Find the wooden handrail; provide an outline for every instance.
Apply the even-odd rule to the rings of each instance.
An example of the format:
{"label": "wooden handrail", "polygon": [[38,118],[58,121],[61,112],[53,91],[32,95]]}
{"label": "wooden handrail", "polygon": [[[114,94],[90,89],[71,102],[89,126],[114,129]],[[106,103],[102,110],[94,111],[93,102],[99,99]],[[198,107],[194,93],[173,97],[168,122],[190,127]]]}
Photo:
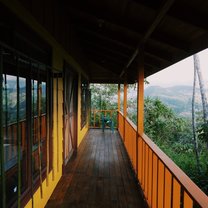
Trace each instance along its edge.
{"label": "wooden handrail", "polygon": [[[91,122],[90,123],[90,128],[101,128],[101,115],[98,113],[103,113],[105,117],[108,113],[111,119],[113,117],[113,113],[116,113],[117,116],[117,110],[104,110],[92,109],[90,113],[90,120],[92,117],[93,121]],[[99,117],[99,119],[96,119],[97,114]],[[118,126],[113,126],[116,127]]]}
{"label": "wooden handrail", "polygon": [[139,136],[141,136],[141,137],[152,150],[159,158],[168,169],[174,176],[178,181],[186,190],[198,204],[202,207],[208,207],[208,198],[206,194],[184,173],[184,171],[179,168],[161,149],[146,135],[144,134]]}
{"label": "wooden handrail", "polygon": [[[164,208],[167,200],[168,207],[172,203],[173,207],[175,203],[179,205],[181,204],[185,206],[182,207],[188,207],[192,208],[196,204],[202,208],[208,207],[208,197],[177,165],[145,134],[141,135],[137,134],[137,128],[135,124],[128,118],[124,119],[122,112],[118,112],[119,125],[118,128],[120,134],[122,138],[124,137],[123,132],[126,132],[124,144],[128,153],[136,174],[140,183],[141,187],[143,188],[144,194],[151,208],[156,203],[158,207],[161,202]],[[165,189],[165,184],[168,183],[166,178],[166,171],[170,174],[169,178],[173,182],[169,182],[171,186],[168,197],[166,196]],[[163,190],[161,190],[163,194],[159,193],[159,189],[158,180],[160,180],[160,184],[162,184]],[[155,193],[149,189],[154,187],[156,191]],[[137,164],[140,171],[136,172],[136,168]],[[154,199],[154,197],[160,197],[160,203],[158,199]],[[163,177],[158,176],[162,171]],[[178,192],[173,190],[173,189],[177,190],[176,186],[178,186]],[[153,167],[157,168],[153,172]],[[156,177],[156,182],[152,181]],[[123,131],[123,128],[126,128],[126,131]],[[134,133],[135,137],[131,137]],[[138,144],[137,148],[134,144]],[[135,159],[135,155],[138,157]],[[169,197],[171,199],[166,199]],[[148,172],[148,176],[146,175]]]}

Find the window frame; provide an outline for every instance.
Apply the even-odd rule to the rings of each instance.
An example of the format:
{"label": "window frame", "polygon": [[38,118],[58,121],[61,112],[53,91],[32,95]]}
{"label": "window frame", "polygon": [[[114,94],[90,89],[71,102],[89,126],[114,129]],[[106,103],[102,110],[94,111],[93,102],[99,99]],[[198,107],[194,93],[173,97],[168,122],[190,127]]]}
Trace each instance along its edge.
{"label": "window frame", "polygon": [[[34,144],[30,137],[33,136],[30,131],[32,131],[30,127],[32,126],[31,122],[32,118],[32,87],[31,80],[39,78],[40,82],[45,82],[46,86],[46,101],[45,99],[46,110],[45,114],[46,118],[46,132],[47,130],[47,113],[49,120],[49,154],[49,173],[52,169],[53,155],[52,135],[52,131],[51,129],[53,125],[53,106],[52,102],[53,98],[53,90],[50,89],[52,86],[51,68],[46,66],[47,65],[42,65],[43,67],[41,70],[37,68],[38,64],[34,62],[29,59],[25,58],[25,63],[20,62],[17,66],[14,60],[10,60],[6,58],[3,61],[3,72],[2,77],[4,74],[19,77],[25,79],[26,95],[26,108],[25,129],[26,127],[25,134],[26,132],[25,138],[27,142],[26,149],[27,147],[27,152],[25,157],[27,158],[26,164],[27,168],[25,169],[27,177],[26,186],[25,184],[24,190],[21,190],[21,204],[25,206],[31,197],[31,189],[34,194],[40,185],[40,180],[39,175],[32,179],[33,175],[31,165],[30,154],[31,156],[31,148]],[[47,158],[46,160],[46,164],[42,170],[42,179],[44,180],[46,179],[47,163]],[[10,206],[16,206],[17,202],[16,197],[7,203]],[[47,99],[49,99],[49,106],[47,106]],[[44,141],[47,145],[47,138],[45,138]],[[43,151],[46,157],[47,152]],[[33,65],[30,63],[34,63],[33,67],[30,67]],[[14,59],[18,57],[13,56]],[[38,76],[38,71],[40,73]],[[7,173],[5,171],[5,176]],[[24,60],[24,58],[21,59]],[[6,186],[6,181],[5,184]]]}

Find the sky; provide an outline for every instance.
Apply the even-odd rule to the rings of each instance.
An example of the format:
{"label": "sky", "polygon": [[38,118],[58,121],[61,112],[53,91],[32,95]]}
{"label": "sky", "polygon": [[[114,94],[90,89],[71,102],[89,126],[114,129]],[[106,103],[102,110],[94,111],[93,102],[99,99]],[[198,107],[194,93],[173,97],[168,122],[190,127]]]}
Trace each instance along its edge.
{"label": "sky", "polygon": [[[147,81],[151,84],[149,84],[145,87],[151,86],[155,86],[155,85],[163,87],[167,87],[177,85],[192,85],[193,83],[194,64],[193,63],[193,56],[191,56],[187,58],[163,70],[155,74],[148,77],[147,76]],[[208,49],[205,49],[199,53],[200,65],[202,72],[203,78],[204,76],[205,85],[208,84]]]}

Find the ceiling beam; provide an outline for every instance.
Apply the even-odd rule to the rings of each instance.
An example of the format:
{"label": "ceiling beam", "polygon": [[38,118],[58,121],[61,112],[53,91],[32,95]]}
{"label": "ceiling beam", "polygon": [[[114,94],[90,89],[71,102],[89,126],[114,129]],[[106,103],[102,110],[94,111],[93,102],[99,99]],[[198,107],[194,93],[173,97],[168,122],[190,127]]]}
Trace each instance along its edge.
{"label": "ceiling beam", "polygon": [[[127,40],[134,39],[134,42],[138,41],[139,39],[144,40],[142,39],[142,35],[139,31],[133,30],[132,30],[128,28],[114,24],[115,23],[108,22],[105,20],[103,20],[103,23],[108,32],[111,32],[107,35],[113,34],[115,33],[114,38],[110,37],[111,40],[115,40],[120,43],[123,43],[122,47],[123,46],[130,46],[131,50],[134,50],[133,44],[131,45],[124,42]],[[162,35],[161,33],[153,38],[149,38],[150,41],[159,42],[157,43],[162,44],[172,48],[176,50],[184,51],[184,52],[188,49],[187,44],[178,40],[172,41],[176,38],[171,37],[167,34]],[[96,16],[90,15],[84,12],[81,12],[81,17],[79,14],[78,16],[79,10],[73,9],[73,15],[75,15],[79,20],[80,18],[80,23],[78,24],[82,24],[82,23],[85,18],[88,19],[88,15],[90,18],[90,22],[97,25],[99,20]],[[106,34],[101,30],[92,31],[96,28],[91,28],[90,30],[88,25],[83,26],[83,25],[76,25],[76,27],[79,31],[83,32],[84,31],[90,31],[95,34],[100,35],[107,38]],[[117,39],[118,35],[119,34],[123,34],[123,38],[119,40]],[[150,34],[149,29],[146,34]],[[74,11],[76,11],[76,14],[74,14]],[[138,53],[134,54],[136,56],[137,54]],[[135,58],[133,55],[133,59]],[[111,29],[114,28],[114,30]],[[125,34],[122,33],[125,32]],[[86,20],[85,23],[87,22]],[[152,32],[152,27],[151,30]]]}
{"label": "ceiling beam", "polygon": [[[118,65],[120,64],[114,63],[111,61],[101,61],[104,59],[101,57],[94,57],[94,55],[89,54],[88,57],[90,62],[92,62],[96,63],[100,66],[106,69],[107,69],[112,72],[118,75],[119,76],[122,66]],[[99,73],[99,71],[96,72]]]}
{"label": "ceiling beam", "polygon": [[148,29],[141,41],[140,44],[143,44],[151,35],[154,31],[161,21],[165,16],[168,11],[174,2],[176,0],[167,0],[166,2],[160,10],[154,21],[153,21],[151,25]]}
{"label": "ceiling beam", "polygon": [[[91,60],[90,63],[91,73],[91,77],[94,77],[99,75],[97,74],[104,73],[111,73],[112,76],[110,77],[114,76],[115,77],[119,77],[119,74],[108,68],[105,68],[105,66],[103,66],[96,62],[95,60]],[[97,73],[98,72],[100,73]]]}
{"label": "ceiling beam", "polygon": [[128,59],[129,57],[129,55],[123,53],[116,50],[114,50],[101,44],[99,44],[99,45],[94,42],[86,40],[87,39],[82,39],[84,40],[81,40],[83,44],[87,47],[89,46],[90,47],[96,48],[96,49],[107,52],[113,55],[119,56],[125,59]]}
{"label": "ceiling beam", "polygon": [[192,52],[193,53],[191,54],[196,53],[207,48],[208,48],[208,32],[206,33],[200,37],[198,38],[193,41],[190,47]]}
{"label": "ceiling beam", "polygon": [[95,49],[90,48],[89,50],[89,48],[85,48],[86,56],[88,56],[96,58],[100,58],[100,60],[104,60],[104,61],[108,60],[111,61],[111,62],[116,64],[120,66],[118,67],[123,67],[125,64],[125,60],[121,59],[123,58],[114,57],[108,54],[109,53],[102,52],[104,53],[100,52],[99,52]]}
{"label": "ceiling beam", "polygon": [[145,51],[144,54],[147,55],[147,56],[157,60],[168,65],[171,65],[173,63],[169,61],[156,55]]}
{"label": "ceiling beam", "polygon": [[130,59],[126,66],[120,75],[121,76],[123,76],[126,70],[130,65],[136,57],[137,56],[139,51],[139,47],[144,44],[147,40],[152,34],[161,21],[165,16],[168,11],[171,7],[175,0],[167,0],[163,6],[160,10],[158,14],[154,20],[151,25],[148,29],[139,43],[136,49]]}
{"label": "ceiling beam", "polygon": [[158,72],[159,69],[157,67],[153,66],[150,64],[145,64],[145,66],[144,67],[149,69],[147,70],[145,70],[145,77],[149,77],[148,76],[157,72]]}
{"label": "ceiling beam", "polygon": [[124,48],[125,51],[126,49],[130,51],[133,51],[134,48],[124,43],[117,40],[113,39],[109,37],[107,37],[101,34],[91,30],[85,28],[79,27],[76,26],[76,29],[81,32],[84,33],[89,34],[87,35],[93,36],[99,39],[101,39],[101,41],[106,41],[110,43],[118,46]]}
{"label": "ceiling beam", "polygon": [[157,45],[153,45],[152,47],[152,44],[147,44],[149,43],[145,44],[145,52],[149,53],[156,56],[160,58],[168,61],[171,62],[173,61],[173,54],[169,51],[166,50],[162,48],[157,47]]}
{"label": "ceiling beam", "polygon": [[[174,38],[169,37],[160,35],[156,35],[158,36],[153,38],[151,37],[145,45],[145,50],[149,50],[147,51],[149,52],[153,50],[158,56],[158,53],[164,57],[166,59],[171,61],[172,60],[172,54],[170,54],[170,51],[173,50],[188,56],[189,53],[187,52],[188,46],[188,44],[178,40],[174,40]],[[102,40],[99,44],[100,45],[107,45],[103,42],[106,41],[106,42],[110,41],[110,44],[113,44],[123,48],[124,49],[122,52],[118,52],[124,54],[125,52],[126,56],[131,56],[130,55],[130,51],[133,51],[133,46],[130,46],[121,42],[107,37],[102,34],[96,32],[88,29],[86,28],[78,27],[78,29],[81,33],[81,41],[91,42],[95,41],[93,37],[92,40],[87,40],[86,34],[90,36],[92,36]],[[166,51],[168,50],[161,51],[159,48],[162,44],[163,48],[171,48],[171,50]],[[118,49],[115,49],[115,51],[118,51]]]}
{"label": "ceiling beam", "polygon": [[[114,20],[108,21],[106,18],[102,19],[95,15],[89,12],[87,13],[86,11],[82,11],[78,9],[70,7],[69,9],[68,7],[68,11],[71,16],[70,18],[73,19],[74,23],[82,28],[84,27],[89,29],[90,28],[99,32],[103,33],[105,36],[106,31],[112,35],[113,36],[114,35],[113,39],[114,38],[118,39],[122,42],[127,41],[127,42],[131,41],[133,46],[134,45],[138,42],[138,39],[142,38],[142,37],[141,33],[135,31],[129,28],[129,25],[120,24],[116,21]],[[128,37],[130,36],[131,38]],[[122,40],[125,39],[127,40]]]}
{"label": "ceiling beam", "polygon": [[[159,12],[157,16],[151,25],[143,36],[142,37],[141,31],[138,31],[137,27],[130,28],[126,25],[121,22],[114,21],[114,22],[110,21],[110,22],[106,20],[105,16],[104,15],[104,19],[100,19],[94,14],[90,14],[85,11],[81,11],[76,8],[69,7],[68,9],[75,19],[78,20],[83,23],[83,19],[85,23],[89,22],[92,23],[98,27],[98,23],[101,21],[105,28],[106,29],[111,32],[111,34],[115,33],[115,35],[117,35],[116,33],[122,34],[125,36],[126,40],[130,39],[134,39],[135,42],[139,40],[140,39],[138,46],[147,40],[151,35],[154,31],[155,29],[161,21],[160,18],[163,18],[163,12],[167,12],[167,11],[171,5],[169,5],[174,3],[174,0],[168,0],[166,4],[160,9],[161,13]],[[170,46],[170,47],[186,51],[188,47],[181,40],[178,44],[179,39],[174,42],[171,41],[175,38],[173,37],[169,37],[168,33],[163,35],[159,34],[159,36],[150,39],[163,43],[161,42],[163,42]],[[166,19],[171,19],[183,22],[185,24],[191,25],[190,24],[190,23],[179,17],[171,13],[172,16],[168,15],[166,15]],[[152,8],[146,7],[145,8],[152,12],[155,12]],[[144,6],[136,2],[137,5],[143,8]],[[194,23],[192,27],[195,27]],[[123,41],[119,41],[123,43],[125,42]],[[136,53],[133,57],[137,55]]]}
{"label": "ceiling beam", "polygon": [[[187,3],[186,1],[182,2],[183,1],[178,1],[180,2],[176,2],[176,4],[170,10],[168,18],[172,18],[193,26],[199,28],[203,30],[207,30],[207,22],[208,16],[207,12],[201,11],[197,9],[192,5],[192,6],[188,4]],[[184,8],[186,8],[186,10],[184,13]]]}

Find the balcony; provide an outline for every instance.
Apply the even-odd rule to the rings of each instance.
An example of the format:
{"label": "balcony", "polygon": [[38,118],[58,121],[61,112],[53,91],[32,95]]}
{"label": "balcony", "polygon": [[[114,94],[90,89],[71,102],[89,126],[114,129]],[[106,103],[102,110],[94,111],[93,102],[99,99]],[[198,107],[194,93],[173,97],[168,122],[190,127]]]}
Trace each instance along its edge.
{"label": "balcony", "polygon": [[[57,206],[76,207],[140,207],[158,207],[173,208],[182,207],[186,208],[199,207],[206,207],[208,202],[208,198],[173,161],[158,148],[145,134],[139,135],[136,127],[132,121],[124,117],[122,113],[118,111],[118,130],[113,132],[110,128],[105,128],[104,132],[99,129],[99,125],[94,125],[89,131],[85,139],[82,143],[77,154],[69,163],[63,176],[48,203],[46,207],[49,208]],[[111,111],[107,111],[93,110],[92,115],[96,119],[92,122],[98,124],[101,116],[108,113],[112,115]],[[95,116],[97,112],[100,116]]]}
{"label": "balcony", "polygon": [[[143,207],[147,206],[156,208],[167,207],[177,208],[208,207],[208,198],[144,133],[144,79],[149,76],[195,53],[208,47],[207,23],[208,13],[208,3],[204,1],[175,1],[171,0],[161,1],[144,0],[130,1],[114,1],[110,0],[100,1],[67,1],[15,0],[11,1],[0,0],[1,23],[0,44],[0,155],[0,196],[1,200],[0,207],[4,208],[9,207],[43,208],[48,201],[48,207],[67,206],[82,207]],[[120,88],[118,88],[118,110],[104,112],[95,110],[90,124],[87,118],[90,98],[89,83],[107,83],[124,84],[124,98],[123,115],[120,111]],[[137,117],[138,123],[136,127],[127,117],[127,84],[137,83]],[[108,127],[102,133],[102,114],[110,118],[114,117],[115,122]],[[12,112],[12,120],[8,120],[9,99],[14,108]],[[9,87],[8,80],[13,80],[13,85]],[[46,113],[46,117],[41,117],[42,113]],[[7,127],[6,132],[3,125]],[[94,128],[89,129],[90,125]]]}
{"label": "balcony", "polygon": [[57,186],[46,207],[49,208],[61,206],[66,207],[125,207],[129,206],[134,207],[145,207],[145,203],[143,200],[142,195],[135,182],[135,178],[130,165],[127,154],[120,138],[118,131],[113,132],[109,129],[105,129],[104,133],[99,129],[90,129],[85,139],[82,143],[79,149],[76,157],[72,158],[68,165],[67,165],[65,173]]}

